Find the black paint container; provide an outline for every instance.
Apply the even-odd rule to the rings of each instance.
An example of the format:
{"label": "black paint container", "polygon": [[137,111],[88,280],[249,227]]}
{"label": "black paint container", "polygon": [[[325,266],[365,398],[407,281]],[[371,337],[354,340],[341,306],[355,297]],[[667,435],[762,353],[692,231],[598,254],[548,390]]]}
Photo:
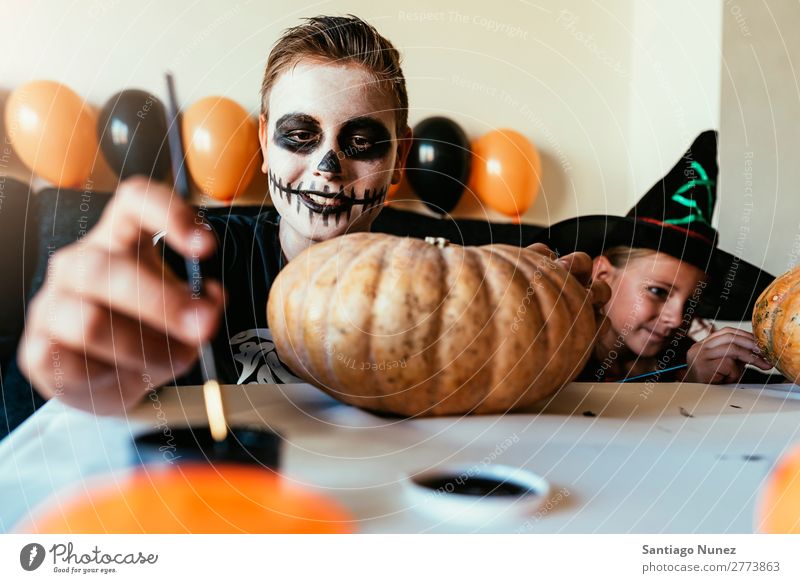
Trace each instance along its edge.
{"label": "black paint container", "polygon": [[229,429],[226,439],[220,442],[215,441],[207,427],[183,427],[174,429],[159,430],[139,435],[134,439],[132,456],[135,464],[148,465],[170,464],[194,462],[251,464],[278,471],[280,467],[281,450],[283,439],[280,435],[267,429],[244,427],[233,427]]}

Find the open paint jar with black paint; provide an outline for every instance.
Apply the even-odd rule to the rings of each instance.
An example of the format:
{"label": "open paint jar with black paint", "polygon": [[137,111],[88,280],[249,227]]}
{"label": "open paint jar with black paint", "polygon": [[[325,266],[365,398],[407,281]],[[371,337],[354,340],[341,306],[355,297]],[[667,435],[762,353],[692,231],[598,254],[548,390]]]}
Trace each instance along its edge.
{"label": "open paint jar with black paint", "polygon": [[281,451],[283,439],[278,433],[266,429],[242,426],[230,428],[224,440],[215,442],[208,427],[184,427],[167,430],[153,431],[137,436],[133,441],[133,463],[151,466],[190,462],[218,464],[225,463],[246,464],[276,471],[280,470]]}
{"label": "open paint jar with black paint", "polygon": [[530,516],[546,501],[550,493],[549,483],[542,477],[528,470],[509,466],[476,464],[472,465],[449,465],[430,469],[405,476],[405,488],[408,502],[417,511],[447,521],[476,524],[502,519],[516,519]]}

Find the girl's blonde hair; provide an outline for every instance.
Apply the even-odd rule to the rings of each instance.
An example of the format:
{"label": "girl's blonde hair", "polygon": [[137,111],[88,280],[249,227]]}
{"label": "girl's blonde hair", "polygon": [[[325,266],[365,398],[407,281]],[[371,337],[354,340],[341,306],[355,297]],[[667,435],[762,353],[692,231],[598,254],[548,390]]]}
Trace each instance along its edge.
{"label": "girl's blonde hair", "polygon": [[606,257],[612,266],[619,268],[625,267],[631,260],[648,257],[657,254],[657,251],[646,248],[635,248],[627,246],[615,246],[603,251],[602,255]]}

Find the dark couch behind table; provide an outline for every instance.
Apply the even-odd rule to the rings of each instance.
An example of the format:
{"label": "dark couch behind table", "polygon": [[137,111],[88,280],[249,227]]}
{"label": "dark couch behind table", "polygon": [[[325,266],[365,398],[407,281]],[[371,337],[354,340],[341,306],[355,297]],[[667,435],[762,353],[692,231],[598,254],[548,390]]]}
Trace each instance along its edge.
{"label": "dark couch behind table", "polygon": [[[0,439],[31,414],[44,402],[21,373],[16,361],[17,344],[24,325],[24,315],[27,302],[41,287],[46,272],[48,257],[60,248],[75,241],[96,223],[111,195],[102,192],[47,189],[33,195],[28,185],[4,177],[0,177],[0,259],[0,350],[0,363],[2,399],[0,403]],[[470,245],[481,245],[493,242],[526,246],[542,228],[530,225],[497,224],[472,220],[444,220],[387,207],[374,222],[373,231],[415,237],[433,236],[446,238],[455,243]],[[223,215],[230,213],[254,215],[264,210],[257,206],[238,206],[230,208],[211,208],[209,214]]]}

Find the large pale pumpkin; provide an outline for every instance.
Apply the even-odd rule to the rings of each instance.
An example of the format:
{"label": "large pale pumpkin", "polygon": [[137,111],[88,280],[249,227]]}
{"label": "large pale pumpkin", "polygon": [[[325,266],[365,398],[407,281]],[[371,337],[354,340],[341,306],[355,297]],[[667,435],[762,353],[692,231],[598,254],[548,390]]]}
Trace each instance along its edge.
{"label": "large pale pumpkin", "polygon": [[800,383],[800,266],[775,279],[760,295],[756,302],[752,318],[754,336],[765,358],[792,382]]}
{"label": "large pale pumpkin", "polygon": [[590,355],[596,328],[588,291],[552,259],[530,250],[506,245],[466,247],[380,234],[361,233],[343,236],[312,246],[288,264],[273,283],[268,306],[268,322],[280,357],[295,373],[343,401],[367,409],[410,416],[505,412],[524,407],[555,392],[579,373]]}

